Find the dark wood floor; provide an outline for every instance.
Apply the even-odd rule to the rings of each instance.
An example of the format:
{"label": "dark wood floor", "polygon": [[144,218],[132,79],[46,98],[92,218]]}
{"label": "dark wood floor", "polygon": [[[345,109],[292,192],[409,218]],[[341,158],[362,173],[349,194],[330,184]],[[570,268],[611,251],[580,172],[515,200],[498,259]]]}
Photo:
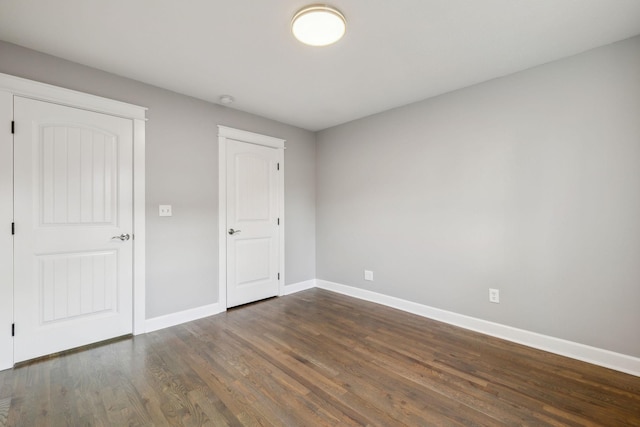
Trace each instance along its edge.
{"label": "dark wood floor", "polygon": [[494,425],[565,425],[640,426],[640,378],[542,352],[377,305],[316,289],[243,307],[216,316],[126,340],[40,361],[0,373],[0,426],[70,426],[183,425],[187,426],[262,425],[304,426],[341,425],[419,426]]}

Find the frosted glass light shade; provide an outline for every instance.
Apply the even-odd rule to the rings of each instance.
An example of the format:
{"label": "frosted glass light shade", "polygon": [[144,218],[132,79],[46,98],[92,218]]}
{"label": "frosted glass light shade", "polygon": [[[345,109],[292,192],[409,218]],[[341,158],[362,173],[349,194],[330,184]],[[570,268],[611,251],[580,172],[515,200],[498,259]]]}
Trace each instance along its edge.
{"label": "frosted glass light shade", "polygon": [[292,21],[292,34],[302,43],[313,46],[325,46],[336,42],[344,36],[346,29],[346,21],[343,15],[337,9],[322,5],[307,6],[295,14]]}

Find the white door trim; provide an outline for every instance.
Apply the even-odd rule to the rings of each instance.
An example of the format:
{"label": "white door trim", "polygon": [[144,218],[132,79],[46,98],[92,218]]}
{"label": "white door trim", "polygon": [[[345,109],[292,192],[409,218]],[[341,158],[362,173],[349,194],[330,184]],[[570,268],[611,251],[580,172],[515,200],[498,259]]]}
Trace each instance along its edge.
{"label": "white door trim", "polygon": [[135,119],[146,120],[146,112],[147,108],[80,92],[14,76],[0,73],[0,90],[8,91],[15,95],[58,104],[130,119]]}
{"label": "white door trim", "polygon": [[134,118],[134,122],[133,182],[133,230],[134,234],[133,249],[133,335],[139,335],[145,333],[146,315],[146,226],[145,181],[146,119]]}
{"label": "white door trim", "polygon": [[219,292],[218,302],[224,311],[227,306],[227,247],[226,243],[227,223],[226,213],[227,209],[227,199],[226,188],[227,182],[226,151],[227,139],[232,139],[238,141],[270,147],[278,149],[280,172],[278,176],[279,206],[279,216],[281,220],[279,231],[279,262],[280,278],[278,296],[285,295],[285,237],[284,182],[284,158],[285,140],[278,138],[218,125],[218,137],[219,195],[218,199],[219,203],[218,215],[219,221],[219,231],[218,235],[219,243],[219,280],[218,284]]}
{"label": "white door trim", "polygon": [[13,338],[11,334],[11,325],[14,321],[13,308],[13,238],[11,234],[11,224],[13,220],[13,149],[11,129],[11,123],[13,116],[13,95],[7,92],[0,91],[0,370],[6,369],[13,366]]}
{"label": "white door trim", "polygon": [[[125,118],[132,120],[134,129],[133,177],[134,181],[133,195],[134,201],[133,247],[134,289],[134,306],[133,333],[137,335],[145,332],[145,175],[145,134],[146,108],[126,103],[54,86],[18,77],[0,73],[0,91],[11,96],[15,95]],[[11,368],[13,364],[13,339],[10,346],[0,346],[0,370]],[[0,295],[13,295],[13,280],[0,280]],[[5,117],[7,113],[2,110],[0,128],[9,130],[13,114],[12,110],[9,117]],[[0,311],[9,312],[13,306],[13,298],[1,298],[0,303]],[[12,138],[11,133],[2,131],[0,135],[0,144],[11,144]],[[0,332],[4,330],[11,325],[0,325]],[[11,224],[0,224],[0,231]],[[8,201],[12,207],[13,200]],[[1,203],[8,203],[3,199]]]}

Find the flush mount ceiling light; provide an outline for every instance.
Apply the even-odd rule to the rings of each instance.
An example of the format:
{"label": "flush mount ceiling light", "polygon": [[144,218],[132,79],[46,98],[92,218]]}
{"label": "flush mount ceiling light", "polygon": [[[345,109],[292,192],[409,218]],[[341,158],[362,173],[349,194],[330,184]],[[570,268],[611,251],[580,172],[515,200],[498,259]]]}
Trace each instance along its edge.
{"label": "flush mount ceiling light", "polygon": [[344,16],[337,9],[324,5],[312,5],[304,8],[297,12],[293,17],[291,26],[293,35],[302,43],[313,46],[326,46],[334,43],[341,39],[345,33],[346,29],[346,21]]}

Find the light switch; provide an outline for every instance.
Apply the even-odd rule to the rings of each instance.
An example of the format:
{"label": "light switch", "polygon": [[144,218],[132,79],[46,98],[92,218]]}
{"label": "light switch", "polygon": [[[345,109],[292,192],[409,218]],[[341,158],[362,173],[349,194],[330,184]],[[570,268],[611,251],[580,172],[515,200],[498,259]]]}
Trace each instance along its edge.
{"label": "light switch", "polygon": [[172,216],[172,206],[170,205],[159,205],[159,216]]}

